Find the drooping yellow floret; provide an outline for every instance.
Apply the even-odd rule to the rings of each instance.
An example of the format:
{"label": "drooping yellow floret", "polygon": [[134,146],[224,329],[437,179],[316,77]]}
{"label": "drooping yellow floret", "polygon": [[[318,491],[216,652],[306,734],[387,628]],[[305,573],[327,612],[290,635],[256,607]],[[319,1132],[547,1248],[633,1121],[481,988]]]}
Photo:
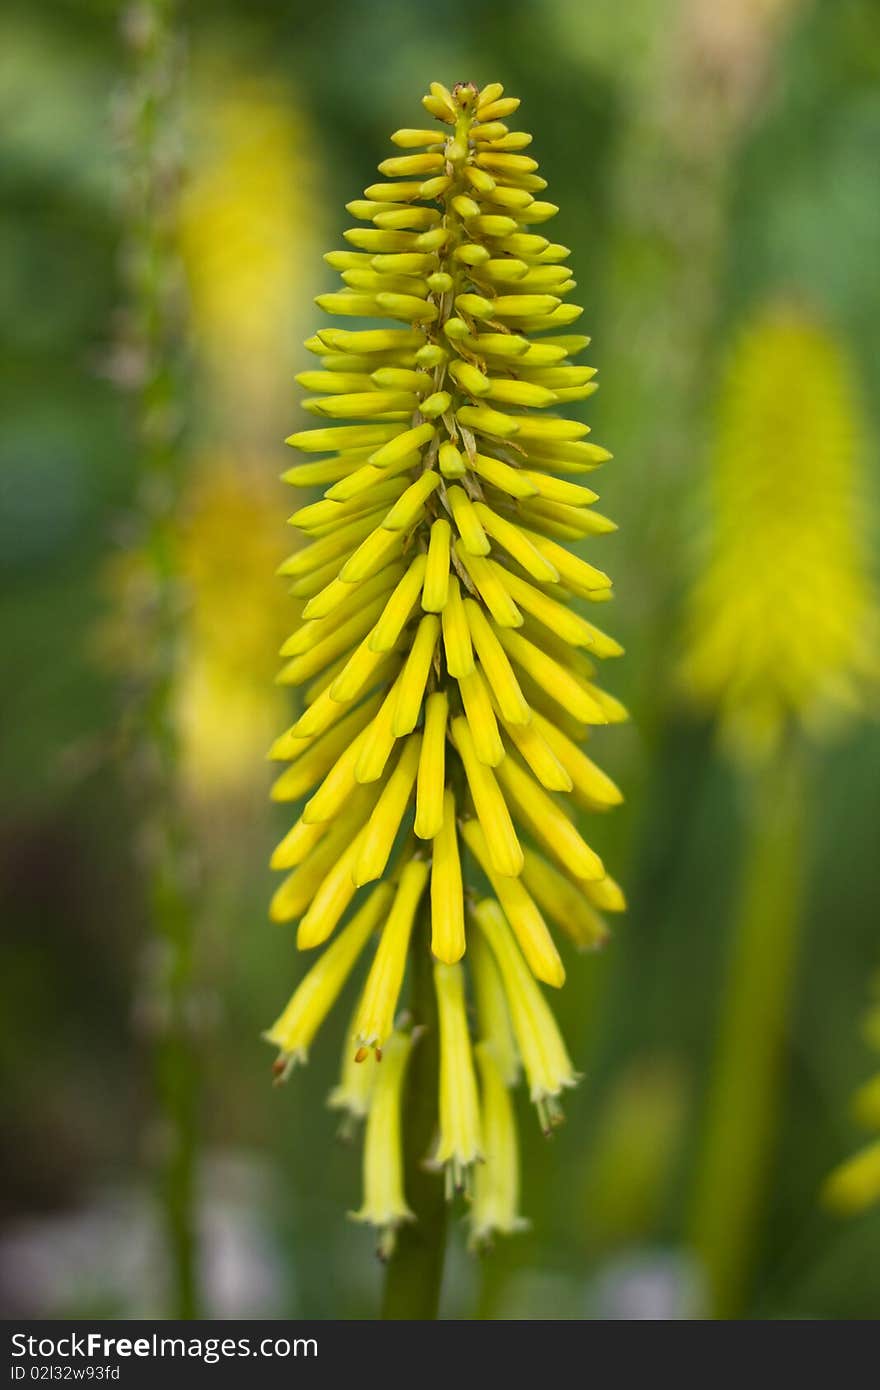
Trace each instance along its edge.
{"label": "drooping yellow floret", "polygon": [[[302,1006],[299,992],[273,1030],[282,1068],[308,1044],[362,939],[361,894],[393,885],[348,1037],[351,1052],[332,1103],[367,1118],[365,1214],[382,1228],[403,1218],[405,1204],[396,1167],[399,1078],[385,1082],[390,1048],[399,1059],[411,1012],[421,1021],[407,961],[430,945],[439,1029],[438,1162],[446,1167],[448,1191],[474,1180],[474,1239],[518,1228],[518,1160],[509,1092],[523,1068],[545,1129],[558,1118],[559,1095],[577,1079],[539,980],[559,988],[566,976],[553,928],[595,947],[607,934],[600,912],[622,910],[623,896],[582,833],[582,815],[619,802],[617,786],[578,747],[590,726],[624,719],[622,706],[597,686],[594,661],[621,654],[621,647],[579,610],[610,597],[610,578],[572,548],[614,528],[592,510],[597,494],[580,480],[609,457],[563,409],[595,391],[594,372],[573,362],[590,340],[567,330],[582,311],[567,300],[575,284],[565,263],[569,251],[538,230],[555,214],[524,135],[503,123],[519,104],[501,89],[433,84],[424,104],[437,126],[399,130],[378,181],[347,207],[356,223],[326,261],[341,277],[340,287],[316,300],[341,326],[321,328],[306,344],[317,363],[298,378],[317,423],[287,441],[307,457],[284,475],[293,486],[325,488],[320,500],[302,499],[290,520],[305,538],[280,568],[304,606],[302,622],[283,646],[283,683],[303,689],[303,710],[271,752],[286,763],[272,796],[303,803],[272,863],[290,873],[273,900],[273,917],[298,922],[297,941],[305,949],[329,941]],[[465,902],[488,881],[495,895],[468,918]],[[377,1183],[380,1147],[389,1162],[393,1199]]]}

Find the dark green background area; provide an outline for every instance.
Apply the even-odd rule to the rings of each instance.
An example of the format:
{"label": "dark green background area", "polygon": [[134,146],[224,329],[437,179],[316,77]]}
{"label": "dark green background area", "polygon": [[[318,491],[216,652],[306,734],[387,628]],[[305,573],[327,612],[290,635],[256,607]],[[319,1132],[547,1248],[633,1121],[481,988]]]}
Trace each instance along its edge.
{"label": "dark green background area", "polygon": [[[814,309],[844,345],[863,401],[866,490],[877,494],[880,189],[880,6],[873,0],[794,2],[784,36],[766,59],[766,73],[704,168],[683,139],[694,92],[663,67],[685,4],[512,0],[226,2],[191,6],[185,22],[193,61],[216,48],[287,89],[313,130],[308,156],[321,169],[322,208],[302,207],[337,239],[348,222],[342,206],[370,182],[395,127],[420,124],[419,98],[431,80],[501,81],[516,96],[559,212],[552,234],[569,247],[603,389],[587,406],[594,436],[616,454],[597,486],[621,533],[601,543],[618,594],[608,624],[628,648],[607,684],[633,708],[633,725],[598,735],[602,762],[627,791],[626,807],[594,827],[594,841],[632,901],[602,957],[566,956],[568,985],[554,1002],[583,1081],[566,1105],[568,1123],[549,1144],[523,1101],[523,1207],[532,1227],[479,1262],[466,1255],[463,1224],[456,1221],[443,1312],[458,1317],[626,1316],[636,1304],[674,1317],[699,1308],[698,1280],[682,1238],[749,805],[711,733],[678,704],[673,673],[718,367],[739,328],[764,302],[784,294]],[[90,652],[106,605],[100,575],[134,499],[137,465],[124,405],[106,370],[120,300],[120,166],[109,117],[123,74],[117,7],[108,0],[8,1],[0,27],[0,615],[4,675],[0,689],[0,919],[3,925],[0,1066],[7,1096],[0,1121],[0,1291],[17,1313],[145,1315],[162,1309],[162,1277],[150,1230],[151,1104],[147,1056],[134,1023],[148,925],[116,727],[120,692]],[[291,933],[266,922],[270,816],[233,855],[207,856],[212,1026],[203,1100],[210,1288],[249,1286],[252,1314],[373,1317],[380,1278],[367,1233],[343,1219],[360,1202],[356,1149],[339,1144],[324,1098],[335,1074],[347,998],[288,1087],[272,1091],[261,1031],[280,1008],[279,982],[298,978]],[[848,1099],[871,1065],[859,1028],[879,950],[880,731],[866,722],[808,758],[809,838],[796,984],[774,1148],[746,1312],[763,1319],[880,1317],[880,1211],[843,1221],[824,1213],[816,1198],[826,1171],[859,1143]],[[130,1241],[124,1279],[84,1278],[111,1245]],[[264,440],[268,472],[279,473],[290,461],[274,434]],[[698,254],[706,254],[702,298],[689,293]],[[626,1163],[608,1160],[624,1124]],[[326,268],[314,262],[313,293],[323,288]],[[300,422],[291,388],[290,429]]]}

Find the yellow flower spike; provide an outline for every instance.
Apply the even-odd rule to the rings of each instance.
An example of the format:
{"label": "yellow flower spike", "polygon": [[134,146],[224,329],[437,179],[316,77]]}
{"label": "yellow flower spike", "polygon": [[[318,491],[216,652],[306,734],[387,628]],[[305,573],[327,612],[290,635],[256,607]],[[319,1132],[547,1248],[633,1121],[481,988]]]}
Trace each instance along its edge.
{"label": "yellow flower spike", "polygon": [[390,1035],[405,970],[407,952],[416,911],[427,882],[429,866],[425,861],[411,859],[402,871],[391,910],[383,930],[365,986],[356,1019],[355,1033],[359,1047],[373,1048],[380,1054],[386,1038]]}
{"label": "yellow flower spike", "polygon": [[361,952],[387,910],[392,894],[391,885],[381,884],[376,888],[356,915],[307,973],[279,1018],[263,1037],[279,1049],[285,1066],[306,1062],[309,1048],[319,1028],[338,997]]}
{"label": "yellow flower spike", "polygon": [[433,1162],[446,1168],[447,1196],[466,1187],[470,1169],[481,1156],[480,1111],[465,1004],[463,968],[457,964],[445,964],[438,961],[434,966],[434,982],[437,999],[440,1043],[440,1070],[439,1139]]}
{"label": "yellow flower spike", "polygon": [[433,614],[427,614],[420,621],[401,680],[392,727],[396,736],[400,737],[412,731],[417,723],[427,680],[440,630],[440,620]]}
{"label": "yellow flower spike", "polygon": [[449,699],[446,691],[435,691],[427,699],[425,709],[425,723],[417,779],[414,833],[419,839],[432,840],[439,832],[444,820],[445,755]]}
{"label": "yellow flower spike", "polygon": [[378,1231],[378,1252],[384,1260],[393,1254],[397,1228],[414,1217],[405,1199],[403,1183],[403,1152],[401,1122],[402,1094],[406,1068],[413,1042],[412,1036],[396,1032],[388,1040],[381,1065],[371,1059],[358,1064],[372,1069],[375,1074],[369,1106],[364,1144],[363,1177],[363,1202],[358,1211],[351,1214],[351,1219],[372,1225]]}
{"label": "yellow flower spike", "polygon": [[493,952],[503,982],[513,1029],[529,1086],[530,1097],[537,1107],[542,1128],[548,1133],[561,1119],[558,1097],[563,1089],[575,1086],[577,1079],[551,1010],[525,961],[497,902],[486,898],[475,908],[474,917]]}
{"label": "yellow flower spike", "polygon": [[438,518],[432,525],[431,529],[424,586],[422,596],[422,607],[425,612],[442,613],[447,601],[449,585],[451,527],[444,518]]}
{"label": "yellow flower spike", "polygon": [[360,850],[354,871],[354,882],[359,886],[379,878],[384,873],[396,837],[411,797],[416,780],[422,739],[416,734],[409,737],[404,745],[398,762],[374,808],[363,834]]}
{"label": "yellow flower spike", "polygon": [[384,612],[370,634],[369,645],[374,652],[387,652],[394,647],[420,596],[426,571],[426,556],[417,555],[385,604]]}
{"label": "yellow flower spike", "polygon": [[693,703],[717,713],[721,739],[730,752],[748,763],[770,757],[791,724],[818,735],[851,718],[864,704],[865,689],[880,673],[877,655],[878,605],[869,565],[858,446],[863,426],[849,367],[835,338],[801,310],[781,307],[764,310],[743,333],[733,353],[721,392],[711,477],[711,529],[706,562],[692,589],[687,616],[687,648],[681,678]]}
{"label": "yellow flower spike", "polygon": [[474,659],[470,633],[463,605],[458,578],[453,575],[450,580],[446,604],[442,613],[442,632],[447,669],[450,676],[459,679],[468,675],[474,669]]}
{"label": "yellow flower spike", "polygon": [[[361,987],[342,1076],[332,1102],[355,1117],[369,1113],[363,1217],[391,1230],[407,1211],[400,1181],[400,1081],[409,1040],[393,1026],[399,1008],[422,1017],[425,953],[432,953],[441,1031],[440,1161],[458,1186],[480,1152],[480,1104],[466,1001],[473,990],[486,1125],[485,1162],[477,1167],[472,1235],[477,1243],[517,1227],[517,1156],[508,1090],[522,1061],[545,1127],[555,1121],[557,1096],[575,1077],[536,978],[559,988],[565,973],[547,922],[584,947],[605,938],[601,913],[621,910],[624,896],[574,825],[574,808],[601,811],[620,798],[614,783],[579,750],[592,725],[616,723],[625,713],[596,683],[595,658],[618,655],[619,645],[582,615],[583,605],[611,598],[610,578],[576,552],[612,524],[591,510],[596,495],[579,481],[609,457],[563,409],[595,388],[593,369],[575,363],[590,338],[565,328],[582,310],[563,299],[574,286],[566,247],[530,229],[555,213],[523,132],[509,130],[501,118],[519,104],[494,83],[482,92],[464,82],[451,89],[434,84],[425,103],[438,125],[400,129],[376,183],[346,206],[356,223],[324,260],[341,280],[318,304],[341,317],[305,342],[314,362],[298,383],[313,394],[305,408],[331,419],[289,439],[307,458],[284,475],[294,486],[320,489],[298,501],[291,520],[306,540],[280,567],[303,616],[283,647],[282,684],[302,683],[305,708],[270,751],[288,766],[276,781],[272,796],[306,804],[272,858],[287,874],[271,906],[277,920],[296,921],[299,947],[347,941],[370,882],[393,886],[376,950]],[[484,875],[495,893],[485,931],[466,929],[465,902]],[[355,1061],[385,1047],[385,1061]]]}
{"label": "yellow flower spike", "polygon": [[492,1042],[482,1041],[474,1048],[479,1070],[483,1149],[483,1161],[474,1168],[472,1200],[469,1213],[470,1243],[473,1248],[480,1249],[490,1245],[495,1234],[510,1235],[526,1229],[528,1224],[519,1214],[519,1159],[515,1115],[509,1091]]}
{"label": "yellow flower spike", "polygon": [[477,756],[481,762],[491,767],[497,767],[505,755],[487,686],[479,668],[475,667],[467,676],[459,679],[458,684],[461,698]]}
{"label": "yellow flower spike", "polygon": [[434,955],[441,962],[451,965],[461,959],[465,951],[465,935],[463,885],[458,843],[458,833],[455,816],[455,797],[448,789],[444,794],[442,821],[432,843],[431,904],[431,948]]}
{"label": "yellow flower spike", "polygon": [[565,980],[565,970],[550,933],[540,911],[520,879],[501,875],[495,871],[489,854],[485,836],[478,822],[473,820],[465,823],[462,829],[464,839],[487,876],[531,970],[537,978],[556,988],[561,988]]}

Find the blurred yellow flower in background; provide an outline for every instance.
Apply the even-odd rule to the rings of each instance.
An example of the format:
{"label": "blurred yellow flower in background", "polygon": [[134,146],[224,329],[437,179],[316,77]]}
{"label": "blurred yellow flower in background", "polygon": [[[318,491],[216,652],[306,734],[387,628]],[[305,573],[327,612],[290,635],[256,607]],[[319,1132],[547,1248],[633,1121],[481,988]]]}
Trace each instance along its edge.
{"label": "blurred yellow flower in background", "polygon": [[[290,387],[289,376],[303,287],[302,267],[309,259],[313,176],[305,119],[280,84],[242,72],[227,60],[210,63],[196,84],[190,112],[191,160],[178,219],[179,248],[187,282],[196,382],[207,423],[184,501],[179,561],[188,601],[175,697],[184,787],[196,799],[263,788],[263,758],[283,709],[279,690],[273,686],[274,656],[298,608],[280,594],[270,576],[283,557],[282,497],[275,483],[274,445]],[[216,454],[210,445],[214,437],[223,441]]]}
{"label": "blurred yellow flower in background", "polygon": [[200,462],[191,479],[181,521],[179,560],[187,606],[175,685],[174,704],[180,741],[181,772],[184,788],[197,799],[262,787],[265,754],[283,707],[281,693],[272,683],[275,667],[274,655],[296,610],[272,582],[272,572],[282,558],[277,487],[255,467],[213,457]]}
{"label": "blurred yellow flower in background", "polygon": [[191,157],[189,176],[180,202],[179,245],[189,291],[192,332],[197,358],[212,404],[235,441],[258,446],[267,460],[273,450],[290,389],[288,378],[304,305],[304,268],[311,265],[321,229],[315,225],[315,164],[310,154],[313,144],[305,116],[298,111],[289,91],[270,79],[236,71],[228,59],[208,64],[195,92],[189,116]]}
{"label": "blurred yellow flower in background", "polygon": [[878,609],[867,562],[865,506],[858,461],[863,429],[846,359],[832,335],[802,310],[775,306],[759,313],[735,346],[721,393],[711,474],[711,532],[707,559],[690,595],[683,679],[692,700],[717,713],[723,742],[742,757],[759,761],[772,752],[791,723],[814,735],[862,708],[866,679],[878,676]]}
{"label": "blurred yellow flower in background", "polygon": [[[835,1168],[826,1181],[822,1192],[826,1205],[843,1215],[856,1214],[880,1202],[880,1136]],[[854,1098],[852,1109],[854,1119],[862,1128],[880,1134],[880,1071],[859,1086]],[[880,1053],[880,975],[873,982],[873,1000],[864,1023],[864,1036],[871,1049]]]}

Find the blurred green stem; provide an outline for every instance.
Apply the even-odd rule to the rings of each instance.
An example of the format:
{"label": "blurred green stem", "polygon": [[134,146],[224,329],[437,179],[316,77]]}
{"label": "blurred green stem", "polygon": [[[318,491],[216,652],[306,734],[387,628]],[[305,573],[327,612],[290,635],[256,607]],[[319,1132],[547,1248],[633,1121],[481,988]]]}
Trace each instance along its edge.
{"label": "blurred green stem", "polygon": [[708,1274],[713,1316],[724,1319],[740,1316],[746,1297],[765,1183],[772,1152],[801,910],[806,788],[803,763],[798,749],[790,743],[750,784],[748,826],[739,909],[723,993],[719,1033],[708,1087],[708,1108],[692,1213],[691,1238]]}
{"label": "blurred green stem", "polygon": [[186,457],[181,444],[184,392],[182,376],[184,320],[181,278],[176,253],[176,198],[180,175],[176,119],[180,53],[174,0],[137,0],[123,12],[122,30],[132,63],[124,114],[129,158],[124,256],[128,287],[128,339],[120,373],[133,394],[139,477],[138,496],[147,585],[139,612],[127,614],[147,656],[133,715],[136,737],[133,766],[141,812],[141,847],[145,866],[151,932],[145,1005],[142,1011],[151,1037],[159,1114],[159,1188],[173,1288],[169,1315],[187,1319],[198,1316],[195,1222],[199,1086],[194,979],[194,920],[192,850],[178,784],[178,740],[173,708],[182,605],[177,546],[177,515]]}
{"label": "blurred green stem", "polygon": [[420,931],[414,932],[410,958],[412,977],[411,1005],[414,1025],[425,1029],[412,1051],[404,1094],[405,1193],[417,1220],[400,1228],[396,1249],[388,1265],[381,1314],[382,1319],[433,1320],[438,1315],[445,1251],[447,1208],[442,1180],[425,1168],[425,1159],[430,1150],[436,1127],[439,1061],[438,1021],[430,949],[430,924],[426,916]]}

